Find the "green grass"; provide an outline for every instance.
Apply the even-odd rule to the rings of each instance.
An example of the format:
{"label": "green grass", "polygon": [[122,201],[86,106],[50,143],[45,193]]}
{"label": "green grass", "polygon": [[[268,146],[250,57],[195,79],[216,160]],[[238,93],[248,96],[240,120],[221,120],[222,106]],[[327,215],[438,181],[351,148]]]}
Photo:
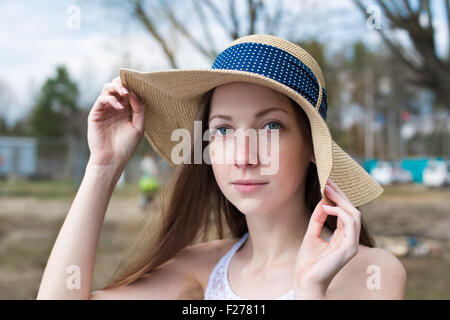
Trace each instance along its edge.
{"label": "green grass", "polygon": [[[26,197],[28,196],[40,198],[69,198],[74,197],[78,189],[77,181],[71,180],[43,180],[27,181],[19,180],[17,181],[0,181],[0,197]],[[133,196],[140,193],[139,192],[138,184],[126,183],[123,186],[115,188],[114,195],[125,196]]]}

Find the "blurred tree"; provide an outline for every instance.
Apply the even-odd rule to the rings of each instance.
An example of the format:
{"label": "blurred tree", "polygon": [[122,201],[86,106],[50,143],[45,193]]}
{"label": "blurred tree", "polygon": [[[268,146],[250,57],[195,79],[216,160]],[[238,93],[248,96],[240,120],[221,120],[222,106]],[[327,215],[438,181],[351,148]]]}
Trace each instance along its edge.
{"label": "blurred tree", "polygon": [[297,43],[303,48],[312,55],[321,68],[326,82],[325,84],[327,95],[327,102],[328,106],[327,113],[327,120],[332,134],[337,137],[344,133],[340,129],[340,112],[343,105],[341,94],[342,87],[339,75],[343,72],[342,67],[346,61],[340,57],[339,53],[334,53],[331,58],[327,57],[326,47],[324,43],[319,42],[315,40],[308,41],[302,41]]}
{"label": "blurred tree", "polygon": [[67,135],[75,134],[79,130],[71,125],[71,119],[78,111],[77,104],[78,92],[77,84],[71,80],[67,70],[64,66],[58,66],[56,70],[56,76],[48,79],[43,85],[39,95],[30,115],[30,119],[32,130],[32,134],[37,137],[61,137]]}
{"label": "blurred tree", "polygon": [[[425,89],[415,87],[407,84],[407,80],[410,76],[411,71],[403,64],[399,64],[387,47],[379,47],[376,51],[370,50],[363,42],[358,41],[346,50],[347,61],[335,72],[341,74],[342,84],[342,92],[348,92],[349,96],[344,103],[356,104],[363,110],[362,118],[351,126],[350,131],[340,132],[335,139],[343,147],[356,154],[360,154],[363,149],[366,158],[375,157],[393,159],[399,158],[403,154],[400,130],[402,125],[400,116],[403,110],[407,110],[418,115],[417,103],[419,96]],[[419,104],[424,104],[423,98]],[[345,104],[341,109],[346,110]],[[344,117],[351,114],[344,113]]]}
{"label": "blurred tree", "polygon": [[17,120],[14,125],[9,131],[8,129],[8,135],[11,136],[33,136],[32,131],[31,125],[27,118]]}
{"label": "blurred tree", "polygon": [[7,125],[6,119],[1,114],[0,117],[0,136],[3,135],[7,135],[8,131],[9,131]]}
{"label": "blurred tree", "polygon": [[[408,81],[420,87],[428,88],[434,91],[436,95],[436,105],[450,110],[450,14],[450,0],[435,1],[425,0],[412,1],[408,0],[397,1],[374,0],[370,3],[374,3],[379,7],[385,21],[380,28],[375,28],[395,55],[411,72],[411,76]],[[436,27],[440,23],[444,23],[447,30],[446,55],[439,55],[437,48]],[[368,18],[371,14],[367,5],[367,1],[361,0],[352,0]],[[397,31],[404,31],[408,36],[407,42]],[[443,12],[444,22],[437,12]]]}
{"label": "blurred tree", "polygon": [[13,100],[14,100],[12,91],[9,87],[4,81],[0,81],[0,135],[5,135],[7,134],[9,130],[6,118],[7,119],[9,111],[12,107]]}
{"label": "blurred tree", "polygon": [[326,81],[327,100],[328,104],[334,106],[332,107],[337,107],[341,105],[341,101],[340,92],[341,88],[339,85],[338,73],[337,72],[340,67],[340,62],[344,62],[338,60],[338,53],[333,58],[333,63],[327,58],[326,53],[326,47],[324,43],[319,42],[315,40],[305,41],[298,42],[299,45],[312,55],[322,70],[324,77]]}

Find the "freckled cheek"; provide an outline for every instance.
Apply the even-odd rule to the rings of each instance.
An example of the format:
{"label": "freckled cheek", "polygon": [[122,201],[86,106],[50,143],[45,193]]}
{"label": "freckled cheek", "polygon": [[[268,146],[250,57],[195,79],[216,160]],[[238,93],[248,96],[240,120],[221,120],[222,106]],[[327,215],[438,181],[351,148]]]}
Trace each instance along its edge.
{"label": "freckled cheek", "polygon": [[280,144],[279,157],[279,169],[277,175],[277,179],[288,179],[286,180],[298,179],[301,174],[304,161],[302,156],[302,152],[301,147],[299,147],[298,143],[288,141],[288,142]]}

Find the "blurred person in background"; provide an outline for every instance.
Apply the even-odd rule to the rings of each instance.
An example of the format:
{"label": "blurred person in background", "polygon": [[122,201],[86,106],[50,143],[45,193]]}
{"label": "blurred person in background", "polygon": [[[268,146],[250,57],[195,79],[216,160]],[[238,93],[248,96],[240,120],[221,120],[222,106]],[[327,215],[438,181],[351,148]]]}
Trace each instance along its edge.
{"label": "blurred person in background", "polygon": [[152,151],[147,151],[144,155],[140,163],[141,177],[139,181],[139,188],[141,192],[141,197],[140,206],[143,212],[145,211],[154,199],[155,194],[159,189],[159,183],[157,177],[158,170]]}

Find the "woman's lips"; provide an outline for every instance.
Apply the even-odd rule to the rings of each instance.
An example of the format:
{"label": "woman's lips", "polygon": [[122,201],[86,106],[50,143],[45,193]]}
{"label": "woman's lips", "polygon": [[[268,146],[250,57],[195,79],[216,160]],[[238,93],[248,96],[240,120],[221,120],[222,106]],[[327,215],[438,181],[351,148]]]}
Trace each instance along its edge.
{"label": "woman's lips", "polygon": [[257,191],[263,188],[267,183],[259,183],[257,184],[233,184],[237,191],[241,192],[242,193],[252,193]]}

